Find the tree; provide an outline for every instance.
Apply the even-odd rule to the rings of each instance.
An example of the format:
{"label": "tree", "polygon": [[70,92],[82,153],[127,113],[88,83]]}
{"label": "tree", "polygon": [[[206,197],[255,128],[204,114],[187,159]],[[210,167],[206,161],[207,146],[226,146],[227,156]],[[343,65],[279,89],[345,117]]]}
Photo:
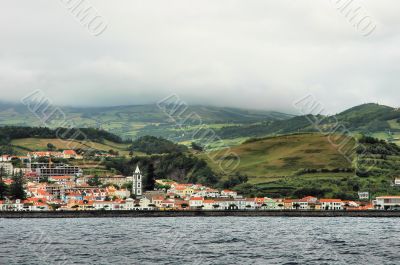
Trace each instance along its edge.
{"label": "tree", "polygon": [[194,142],[192,142],[191,145],[192,149],[196,151],[203,151],[204,150],[202,146]]}
{"label": "tree", "polygon": [[145,186],[145,190],[154,190],[155,184],[155,180],[154,167],[153,163],[150,163],[147,168],[147,173]]}
{"label": "tree", "polygon": [[56,146],[51,143],[48,143],[47,145],[47,149],[50,151],[52,151],[56,150]]}
{"label": "tree", "polygon": [[22,200],[26,198],[26,195],[23,186],[23,176],[22,172],[19,172],[19,173],[14,176],[13,176],[12,180],[13,180],[12,184],[10,186],[10,195],[12,199],[20,199]]}
{"label": "tree", "polygon": [[300,204],[299,203],[295,203],[294,205],[293,203],[293,207],[297,210],[300,208]]}
{"label": "tree", "polygon": [[101,185],[102,184],[98,176],[97,175],[95,176],[94,177],[89,179],[87,182],[87,184],[91,186],[95,186],[97,187]]}
{"label": "tree", "polygon": [[3,200],[7,194],[8,188],[8,186],[4,183],[3,178],[4,174],[5,176],[5,171],[3,167],[0,167],[0,200]]}

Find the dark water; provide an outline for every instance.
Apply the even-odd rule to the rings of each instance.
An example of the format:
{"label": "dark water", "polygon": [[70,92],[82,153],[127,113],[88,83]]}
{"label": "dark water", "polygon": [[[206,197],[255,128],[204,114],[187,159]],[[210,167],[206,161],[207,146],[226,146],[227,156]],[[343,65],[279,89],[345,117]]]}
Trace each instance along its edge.
{"label": "dark water", "polygon": [[212,264],[389,264],[400,264],[400,219],[372,218],[270,218],[266,217],[254,218],[222,217],[220,218],[153,218],[75,219],[0,219],[0,264]]}

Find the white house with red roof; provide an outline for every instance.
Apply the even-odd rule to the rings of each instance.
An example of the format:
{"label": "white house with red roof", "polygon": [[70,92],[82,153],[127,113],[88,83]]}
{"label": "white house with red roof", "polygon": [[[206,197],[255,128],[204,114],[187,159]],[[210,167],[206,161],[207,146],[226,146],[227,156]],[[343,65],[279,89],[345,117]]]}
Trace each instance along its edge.
{"label": "white house with red roof", "polygon": [[378,196],[373,202],[373,204],[376,209],[388,210],[389,209],[399,209],[400,207],[400,196]]}
{"label": "white house with red roof", "polygon": [[222,190],[220,194],[221,194],[221,197],[229,197],[236,198],[238,195],[236,191],[229,190],[225,189],[226,190]]}
{"label": "white house with red roof", "polygon": [[203,204],[204,198],[202,197],[191,197],[189,201],[189,207],[192,208],[198,208],[203,206]]}
{"label": "white house with red roof", "polygon": [[320,199],[319,201],[321,204],[321,210],[343,210],[343,203],[341,199]]}

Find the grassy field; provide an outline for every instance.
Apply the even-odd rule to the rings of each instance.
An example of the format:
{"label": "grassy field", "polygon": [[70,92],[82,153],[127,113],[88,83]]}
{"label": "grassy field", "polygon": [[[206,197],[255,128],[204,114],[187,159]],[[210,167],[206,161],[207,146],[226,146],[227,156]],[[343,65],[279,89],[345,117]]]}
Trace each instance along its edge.
{"label": "grassy field", "polygon": [[112,149],[119,152],[124,155],[129,153],[127,149],[129,145],[127,144],[120,144],[108,141],[104,141],[104,143],[100,143],[88,141],[65,140],[57,139],[30,138],[29,138],[25,138],[21,139],[15,139],[10,142],[18,153],[25,153],[28,151],[43,151],[47,150],[47,144],[50,143],[54,145],[58,149],[75,149],[79,148],[88,150],[89,149],[94,149],[102,151],[108,151]]}
{"label": "grassy field", "polygon": [[[338,150],[339,147],[330,143],[327,137],[314,133],[312,134],[301,134],[272,137],[259,140],[232,147],[231,151],[241,159],[235,171],[241,174],[245,174],[249,176],[249,182],[253,184],[275,181],[280,178],[293,175],[300,170],[305,168],[314,169],[318,169],[351,168],[351,162],[344,157]],[[215,151],[203,156],[214,170],[218,171],[219,167],[214,161],[219,159],[223,155]],[[208,158],[215,155],[216,159],[212,160]],[[354,144],[353,140],[349,138],[350,144]]]}

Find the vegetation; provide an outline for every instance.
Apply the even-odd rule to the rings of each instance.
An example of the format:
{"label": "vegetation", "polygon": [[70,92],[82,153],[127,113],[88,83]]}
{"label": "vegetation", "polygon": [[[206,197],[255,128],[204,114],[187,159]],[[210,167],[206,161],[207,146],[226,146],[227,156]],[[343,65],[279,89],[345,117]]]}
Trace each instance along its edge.
{"label": "vegetation", "polygon": [[190,154],[182,153],[170,153],[172,154],[144,156],[138,156],[130,159],[122,158],[107,159],[104,163],[107,170],[114,170],[119,173],[126,175],[130,175],[134,170],[136,165],[140,165],[140,168],[145,169],[144,175],[147,176],[149,173],[149,164],[154,164],[154,174],[156,179],[169,179],[186,183],[200,183],[206,185],[215,185],[218,181],[218,177],[211,169],[204,160],[196,157]]}
{"label": "vegetation", "polygon": [[155,171],[153,163],[149,163],[147,167],[147,173],[145,177],[145,181],[144,188],[146,190],[154,190],[155,186],[155,175],[154,171]]}
{"label": "vegetation", "polygon": [[9,194],[10,197],[15,200],[16,199],[20,199],[22,200],[26,198],[26,195],[23,186],[23,176],[22,172],[19,173],[13,176],[12,180],[13,180],[12,184],[10,185]]}
{"label": "vegetation", "polygon": [[100,186],[102,184],[99,178],[99,176],[95,175],[97,176],[93,176],[95,177],[89,179],[87,182],[88,185],[98,187],[96,186]]}
{"label": "vegetation", "polygon": [[134,141],[133,141],[132,145],[129,149],[149,154],[158,154],[169,153],[182,152],[187,151],[187,147],[180,145],[174,143],[168,140],[164,139],[160,137],[148,136],[144,136]]}
{"label": "vegetation", "polygon": [[[216,172],[220,171],[220,161],[232,159],[239,157],[239,162],[232,165],[238,164],[233,172],[248,176],[249,182],[253,184],[262,183],[297,174],[300,171],[306,169],[333,170],[339,168],[351,168],[351,161],[348,161],[338,150],[335,146],[331,144],[327,137],[323,135],[314,133],[308,134],[298,134],[264,138],[251,141],[235,147],[232,147],[230,151],[238,156],[232,157],[225,157],[225,152],[213,151],[206,155],[202,155]],[[331,139],[336,139],[332,135]]]}

